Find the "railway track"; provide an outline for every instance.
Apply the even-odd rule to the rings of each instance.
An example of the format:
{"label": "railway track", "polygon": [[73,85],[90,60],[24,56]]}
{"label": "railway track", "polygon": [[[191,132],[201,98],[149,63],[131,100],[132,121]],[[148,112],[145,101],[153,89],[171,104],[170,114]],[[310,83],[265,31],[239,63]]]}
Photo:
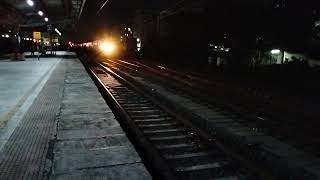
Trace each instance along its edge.
{"label": "railway track", "polygon": [[[193,98],[193,100],[210,107],[220,107],[224,110],[226,114],[231,114],[239,117],[238,122],[259,132],[272,136],[293,146],[315,155],[319,156],[320,145],[318,147],[319,138],[317,138],[319,134],[317,128],[312,129],[308,128],[314,125],[305,126],[301,126],[301,119],[297,119],[294,113],[285,113],[279,114],[276,109],[267,109],[260,107],[255,107],[258,103],[249,101],[244,104],[254,104],[253,108],[249,107],[243,108],[239,105],[234,106],[230,103],[225,106],[224,100],[220,101],[216,96],[213,99],[211,95],[219,86],[221,90],[223,85],[214,83],[204,79],[202,79],[193,74],[189,75],[180,73],[173,70],[167,69],[164,67],[153,67],[145,65],[139,62],[129,62],[121,60],[117,61],[108,59],[103,63],[109,66],[114,66],[120,70],[125,70],[131,74],[144,73],[146,77],[152,78],[158,81],[162,79],[167,79],[168,85],[179,90],[180,95],[184,93],[189,98]],[[308,139],[311,143],[307,143],[304,139]],[[235,96],[230,99],[237,99]],[[314,126],[317,126],[317,122],[315,122]],[[221,95],[227,97],[230,95]],[[180,91],[184,88],[183,92]],[[264,102],[263,104],[268,102]]]}
{"label": "railway track", "polygon": [[[288,140],[281,134],[287,134],[292,131],[285,131],[282,125],[257,116],[248,112],[235,112],[227,106],[214,103],[210,105],[210,100],[207,94],[200,95],[196,87],[197,83],[192,83],[193,77],[188,77],[181,75],[175,75],[165,71],[151,73],[155,70],[142,68],[139,64],[134,64],[129,62],[113,61],[108,60],[100,64],[99,67],[112,71],[117,76],[121,79],[128,79],[133,86],[138,85],[142,95],[150,94],[147,99],[153,99],[153,102],[159,106],[167,112],[171,112],[171,116],[177,116],[174,112],[178,112],[178,118],[184,125],[188,123],[188,128],[197,134],[205,134],[202,139],[219,139],[232,149],[235,149],[241,154],[236,157],[247,164],[250,170],[256,166],[260,168],[255,170],[256,174],[267,174],[266,177],[276,177],[280,179],[300,180],[301,179],[309,180],[320,179],[320,165],[316,157],[294,148],[282,140]],[[269,133],[275,135],[275,138],[265,134],[265,130]],[[261,169],[266,169],[268,173],[261,172]],[[180,102],[176,101],[176,97],[180,97]],[[182,88],[181,84],[185,84],[186,88]],[[295,136],[295,134],[290,133],[290,136]],[[199,113],[193,113],[200,109]],[[247,113],[250,116],[242,116]],[[184,102],[189,100],[189,104]],[[245,161],[249,159],[250,163]],[[267,178],[271,180],[276,178]],[[181,103],[186,104],[184,107]]]}
{"label": "railway track", "polygon": [[103,66],[91,66],[88,70],[97,83],[104,92],[105,96],[116,110],[122,120],[122,124],[133,136],[141,155],[147,162],[149,168],[153,173],[155,179],[205,179],[228,180],[236,180],[241,179],[245,180],[274,179],[271,175],[251,161],[247,160],[217,139],[192,126],[187,122],[176,116],[174,112],[169,111],[150,96],[144,93],[135,85],[125,80],[125,79],[108,68]]}

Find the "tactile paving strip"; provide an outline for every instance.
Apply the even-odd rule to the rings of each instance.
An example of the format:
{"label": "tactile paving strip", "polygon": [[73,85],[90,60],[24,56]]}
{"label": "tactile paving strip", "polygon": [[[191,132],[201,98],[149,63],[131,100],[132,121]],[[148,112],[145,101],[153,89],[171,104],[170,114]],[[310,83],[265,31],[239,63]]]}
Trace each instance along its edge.
{"label": "tactile paving strip", "polygon": [[19,125],[15,130],[0,154],[0,180],[18,180],[22,179],[26,180],[31,179],[33,180],[38,179],[43,179],[47,153],[49,146],[49,141],[54,128],[55,117],[59,109],[63,88],[66,71],[65,62],[61,61],[53,72],[51,76],[21,121]]}

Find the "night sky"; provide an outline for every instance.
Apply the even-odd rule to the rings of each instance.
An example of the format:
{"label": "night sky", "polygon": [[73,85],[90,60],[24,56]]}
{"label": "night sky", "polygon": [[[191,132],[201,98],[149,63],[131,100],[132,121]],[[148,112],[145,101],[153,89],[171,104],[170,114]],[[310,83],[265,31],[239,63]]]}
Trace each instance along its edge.
{"label": "night sky", "polygon": [[[206,14],[202,16],[196,21],[205,21],[209,39],[217,39],[231,34],[233,38],[237,38],[243,43],[252,44],[256,44],[256,38],[261,37],[267,41],[269,40],[273,42],[285,42],[289,45],[299,49],[306,46],[302,43],[312,36],[313,18],[313,9],[318,3],[311,1],[307,3],[303,3],[293,0],[265,0],[261,1],[247,0],[242,1],[234,0],[208,0]],[[87,0],[87,2],[73,38],[82,41],[90,41],[94,39],[98,39],[103,33],[108,32],[115,26],[131,24],[135,11],[140,8],[149,9],[164,9],[179,0],[110,0],[98,15],[95,14],[106,0],[97,0],[95,1]],[[186,20],[186,27],[192,27],[193,25],[191,21]],[[274,6],[279,4],[278,9]],[[283,3],[287,7],[282,7]]]}
{"label": "night sky", "polygon": [[113,26],[124,24],[128,24],[132,18],[136,10],[141,8],[154,9],[160,9],[166,7],[167,4],[173,3],[178,0],[109,0],[108,2],[101,12],[97,16],[96,13],[105,1],[106,0],[99,0],[95,1],[87,0],[87,1],[82,14],[81,19],[77,27],[76,32],[74,35],[74,39],[79,39],[82,41],[88,41],[98,37],[96,36],[102,33],[102,32],[106,32]]}

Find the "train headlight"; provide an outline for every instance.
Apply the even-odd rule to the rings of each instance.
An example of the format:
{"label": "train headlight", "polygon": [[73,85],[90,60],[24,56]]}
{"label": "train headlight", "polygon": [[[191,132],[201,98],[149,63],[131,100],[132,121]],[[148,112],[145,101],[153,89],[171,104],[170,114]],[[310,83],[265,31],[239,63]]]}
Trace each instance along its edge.
{"label": "train headlight", "polygon": [[116,49],[116,47],[114,43],[110,42],[105,42],[101,43],[99,47],[102,52],[108,55],[111,55]]}

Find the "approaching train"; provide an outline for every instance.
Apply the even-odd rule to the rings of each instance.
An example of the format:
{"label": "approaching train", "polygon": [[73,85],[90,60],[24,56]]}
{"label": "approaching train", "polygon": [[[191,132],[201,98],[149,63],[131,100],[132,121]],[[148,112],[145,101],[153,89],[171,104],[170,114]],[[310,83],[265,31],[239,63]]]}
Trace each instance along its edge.
{"label": "approaching train", "polygon": [[126,39],[121,38],[120,40],[116,40],[112,38],[106,38],[108,39],[95,40],[95,41],[77,44],[74,44],[70,42],[69,43],[70,46],[75,48],[84,50],[99,54],[99,55],[109,57],[132,57],[130,58],[136,57],[134,58],[139,57],[140,52],[138,51],[141,50],[137,48],[137,42],[138,40],[134,38],[124,38]]}

